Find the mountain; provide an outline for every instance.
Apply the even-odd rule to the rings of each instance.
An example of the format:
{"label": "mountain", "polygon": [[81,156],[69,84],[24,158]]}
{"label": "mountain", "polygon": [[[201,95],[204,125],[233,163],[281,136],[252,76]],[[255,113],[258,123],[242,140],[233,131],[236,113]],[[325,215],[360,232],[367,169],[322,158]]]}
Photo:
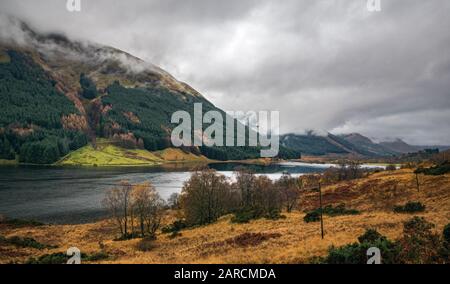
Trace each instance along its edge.
{"label": "mountain", "polygon": [[[141,148],[150,151],[157,151],[172,147],[170,139],[171,130],[176,126],[170,122],[172,113],[179,110],[193,113],[193,103],[202,103],[204,113],[210,110],[221,111],[190,86],[177,80],[164,70],[118,49],[93,43],[70,40],[61,34],[46,34],[38,33],[22,22],[11,20],[11,24],[20,30],[19,40],[12,38],[0,38],[0,159],[13,159],[17,156],[22,163],[47,164],[54,163],[69,153],[90,143],[95,146],[97,138],[106,139],[123,148]],[[259,147],[202,147],[185,148],[185,151],[219,160],[259,158],[260,154]],[[282,155],[299,155],[287,149],[281,149]]]}
{"label": "mountain", "polygon": [[287,134],[280,137],[280,143],[284,146],[308,155],[317,155],[319,156],[329,154],[349,154],[350,152],[342,146],[338,144],[328,137],[315,135],[311,133],[306,135],[291,134]]}
{"label": "mountain", "polygon": [[390,156],[395,155],[401,153],[393,149],[392,149],[381,144],[375,143],[370,139],[358,133],[352,133],[350,134],[345,134],[340,136],[345,139],[345,140],[357,146],[360,152],[363,152],[370,156]]}
{"label": "mountain", "polygon": [[310,155],[326,155],[330,154],[351,155],[370,157],[386,157],[399,154],[401,153],[382,145],[374,142],[370,139],[360,134],[356,133],[340,135],[334,135],[329,133],[325,136],[316,135],[311,132],[305,135],[297,134],[289,134],[281,136],[281,144],[286,147],[299,151],[303,154]]}
{"label": "mountain", "polygon": [[381,142],[380,145],[381,145],[387,149],[389,149],[398,153],[411,153],[416,152],[424,148],[417,146],[410,145],[400,139],[396,139],[395,141],[385,142]]}
{"label": "mountain", "polygon": [[399,139],[392,142],[384,142],[378,143],[374,142],[369,138],[357,133],[334,135],[329,133],[325,136],[317,135],[312,132],[305,134],[288,134],[281,136],[281,145],[295,150],[307,155],[319,156],[332,154],[347,155],[353,155],[365,157],[384,157],[401,156],[402,154],[415,153],[426,150],[436,149],[443,151],[450,149],[448,146],[418,146],[410,145]]}
{"label": "mountain", "polygon": [[386,148],[396,152],[404,154],[413,153],[429,149],[437,149],[440,151],[445,151],[449,149],[450,149],[450,146],[438,145],[412,145],[408,144],[402,140],[401,139],[397,139],[393,141],[388,141],[382,142],[379,144]]}

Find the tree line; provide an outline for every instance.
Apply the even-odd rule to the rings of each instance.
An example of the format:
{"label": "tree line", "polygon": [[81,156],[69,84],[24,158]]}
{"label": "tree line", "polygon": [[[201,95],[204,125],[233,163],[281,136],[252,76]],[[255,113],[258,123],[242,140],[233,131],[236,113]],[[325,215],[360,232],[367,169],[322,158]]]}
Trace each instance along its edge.
{"label": "tree line", "polygon": [[293,177],[288,173],[284,173],[279,179],[274,181],[264,175],[257,175],[252,170],[245,168],[238,168],[234,173],[234,179],[229,179],[211,168],[198,168],[184,184],[180,194],[175,193],[170,196],[167,203],[163,201],[152,185],[148,183],[133,185],[128,182],[121,182],[120,185],[108,191],[104,200],[104,204],[109,210],[118,227],[122,238],[130,238],[138,236],[154,236],[160,225],[161,217],[165,209],[170,208],[178,210],[182,213],[183,226],[193,226],[209,224],[215,222],[222,216],[229,214],[233,214],[232,222],[243,223],[260,218],[276,219],[283,218],[281,212],[291,212],[297,209],[302,195],[309,191],[317,189],[321,185],[333,184],[337,181],[359,178],[366,174],[356,162],[350,165],[342,163],[339,168],[331,168],[322,174],[310,174],[297,177]]}

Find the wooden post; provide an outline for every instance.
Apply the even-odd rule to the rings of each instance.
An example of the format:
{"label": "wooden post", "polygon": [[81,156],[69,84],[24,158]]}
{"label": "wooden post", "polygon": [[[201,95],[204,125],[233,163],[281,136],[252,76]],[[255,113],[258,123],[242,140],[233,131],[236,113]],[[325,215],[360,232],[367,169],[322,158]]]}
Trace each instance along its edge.
{"label": "wooden post", "polygon": [[414,174],[416,175],[416,182],[417,190],[420,191],[420,186],[419,182],[418,173]]}
{"label": "wooden post", "polygon": [[319,194],[320,210],[320,214],[321,230],[321,235],[322,239],[324,239],[324,235],[323,220],[323,215],[322,200],[321,185],[319,181]]}

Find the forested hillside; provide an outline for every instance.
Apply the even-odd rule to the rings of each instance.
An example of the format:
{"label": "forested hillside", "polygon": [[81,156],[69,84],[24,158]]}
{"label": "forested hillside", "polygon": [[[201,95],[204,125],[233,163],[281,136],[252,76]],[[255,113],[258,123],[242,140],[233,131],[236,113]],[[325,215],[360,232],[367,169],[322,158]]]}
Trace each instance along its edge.
{"label": "forested hillside", "polygon": [[[188,85],[178,81],[166,72],[131,55],[116,49],[95,44],[89,44],[72,41],[62,35],[42,35],[35,32],[25,25],[21,25],[28,42],[25,46],[19,46],[9,43],[0,43],[0,159],[12,160],[17,159],[20,163],[43,164],[53,164],[69,153],[90,143],[95,147],[97,138],[104,138],[119,147],[130,149],[145,149],[149,151],[157,151],[172,147],[170,136],[173,128],[177,126],[171,123],[171,115],[177,111],[186,111],[192,114],[194,109],[194,103],[202,103],[203,113],[212,110],[221,112],[225,119],[225,113],[216,107]],[[203,147],[186,147],[182,150],[217,160],[232,160],[260,158],[260,147]],[[281,147],[280,158],[300,158],[300,152]],[[224,118],[224,137],[228,134]],[[209,124],[204,124],[203,129],[207,128]]]}
{"label": "forested hillside", "polygon": [[31,58],[25,54],[10,50],[1,51],[2,57],[8,59],[0,62],[0,159],[15,159],[16,154],[20,154],[20,161],[27,163],[42,163],[47,164],[55,162],[62,156],[86,144],[88,139],[82,132],[64,130],[61,121],[61,116],[78,113],[72,102],[55,88],[55,81],[50,78],[39,65],[35,64]]}

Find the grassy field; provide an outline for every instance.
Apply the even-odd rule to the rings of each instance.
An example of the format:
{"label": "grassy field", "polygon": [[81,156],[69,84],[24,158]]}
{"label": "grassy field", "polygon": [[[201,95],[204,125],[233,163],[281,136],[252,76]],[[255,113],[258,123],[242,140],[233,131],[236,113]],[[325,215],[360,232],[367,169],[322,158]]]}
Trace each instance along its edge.
{"label": "grassy field", "polygon": [[184,152],[180,149],[166,149],[162,151],[152,152],[141,149],[125,149],[114,145],[105,140],[99,140],[95,149],[91,144],[69,154],[56,163],[56,165],[68,166],[146,166],[161,165],[166,163],[183,162],[205,162],[209,160],[206,157],[202,156],[197,156],[191,153]]}
{"label": "grassy field", "polygon": [[71,153],[58,162],[57,165],[103,166],[129,166],[156,165],[160,164],[164,161],[154,155],[150,152],[143,150],[131,150],[125,149],[112,145],[99,145],[95,150],[93,146],[88,145]]}
{"label": "grassy field", "polygon": [[[393,172],[382,172],[363,179],[340,183],[323,189],[323,199],[325,205],[345,203],[347,207],[361,211],[360,215],[324,217],[325,237],[322,241],[320,234],[320,223],[307,223],[303,221],[304,211],[316,207],[318,202],[317,193],[312,192],[304,195],[297,210],[292,213],[283,213],[287,218],[274,221],[264,219],[253,221],[247,224],[235,224],[230,222],[231,216],[224,216],[216,223],[206,226],[181,231],[182,235],[174,238],[159,233],[151,251],[144,252],[137,249],[138,239],[126,241],[112,241],[117,237],[118,233],[112,222],[107,220],[92,224],[74,225],[56,225],[36,227],[19,227],[0,225],[0,235],[7,237],[17,236],[32,237],[45,244],[55,245],[59,248],[39,250],[30,248],[19,248],[9,245],[0,245],[0,263],[23,262],[31,256],[36,257],[47,253],[64,252],[68,247],[76,246],[83,252],[91,254],[101,250],[109,255],[108,259],[95,262],[118,263],[304,263],[314,256],[324,256],[331,245],[338,246],[354,242],[367,228],[374,228],[391,239],[397,239],[402,233],[403,223],[415,215],[409,214],[398,214],[393,212],[394,206],[409,201],[419,201],[426,205],[426,211],[416,214],[437,225],[435,231],[441,233],[443,228],[450,220],[450,175],[421,177],[421,187],[419,192],[415,187],[414,176],[411,170],[401,170]],[[175,212],[171,212],[164,221],[166,224],[174,219]]]}
{"label": "grassy field", "polygon": [[206,162],[210,160],[204,156],[198,156],[191,153],[183,152],[182,150],[173,148],[169,148],[161,151],[154,152],[155,155],[161,159],[168,162]]}

